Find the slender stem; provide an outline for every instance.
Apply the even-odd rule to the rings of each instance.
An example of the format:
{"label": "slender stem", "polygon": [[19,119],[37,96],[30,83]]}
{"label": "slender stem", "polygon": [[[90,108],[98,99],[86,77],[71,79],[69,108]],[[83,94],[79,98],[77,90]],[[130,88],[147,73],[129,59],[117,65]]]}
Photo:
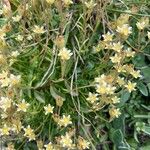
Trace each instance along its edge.
{"label": "slender stem", "polygon": [[133,15],[140,16],[150,17],[150,15],[148,14],[140,14],[136,13],[136,14],[128,11],[124,11],[115,9],[105,8],[109,11],[111,11],[121,13],[125,13]]}

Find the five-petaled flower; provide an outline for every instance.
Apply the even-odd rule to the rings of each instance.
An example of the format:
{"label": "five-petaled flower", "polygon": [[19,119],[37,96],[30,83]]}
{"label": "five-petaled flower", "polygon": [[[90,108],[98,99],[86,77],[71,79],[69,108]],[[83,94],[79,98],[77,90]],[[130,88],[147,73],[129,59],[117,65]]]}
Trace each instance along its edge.
{"label": "five-petaled flower", "polygon": [[70,124],[72,124],[72,122],[69,114],[68,116],[64,115],[63,115],[62,119],[61,117],[60,120],[58,122],[59,125],[62,126],[66,127]]}
{"label": "five-petaled flower", "polygon": [[21,111],[26,112],[28,107],[30,106],[30,104],[25,102],[24,98],[22,101],[23,102],[21,102],[17,104],[16,104],[18,108],[17,107],[17,111]]}
{"label": "five-petaled flower", "polygon": [[37,25],[35,25],[33,29],[33,32],[37,34],[42,34],[46,32],[44,29],[44,27],[42,25],[41,27]]}
{"label": "five-petaled flower", "polygon": [[46,106],[44,106],[45,111],[45,115],[50,114],[48,113],[53,113],[53,111],[54,107],[49,104]]}
{"label": "five-petaled flower", "polygon": [[136,87],[136,83],[131,83],[133,82],[129,81],[128,82],[125,86],[130,93],[131,93],[131,92],[136,90],[135,87]]}
{"label": "five-petaled flower", "polygon": [[25,135],[28,139],[29,137],[29,141],[34,140],[35,140],[35,136],[34,131],[30,126],[29,124],[27,127],[28,128],[24,128],[25,134],[24,132],[24,137]]}

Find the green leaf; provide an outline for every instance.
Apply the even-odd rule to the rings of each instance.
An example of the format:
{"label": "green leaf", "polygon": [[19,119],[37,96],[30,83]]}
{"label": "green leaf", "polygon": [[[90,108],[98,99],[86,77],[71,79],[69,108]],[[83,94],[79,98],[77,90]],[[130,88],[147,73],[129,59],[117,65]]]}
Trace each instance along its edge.
{"label": "green leaf", "polygon": [[150,111],[150,106],[148,106],[141,104],[142,107],[149,111]]}
{"label": "green leaf", "polygon": [[137,87],[144,96],[148,96],[148,90],[146,86],[146,85],[141,82],[140,81],[137,85]]}
{"label": "green leaf", "polygon": [[70,70],[73,64],[73,63],[72,59],[68,60],[67,62],[61,61],[61,70],[62,78],[66,77]]}
{"label": "green leaf", "polygon": [[143,67],[145,68],[141,69],[141,73],[142,73],[145,81],[149,83],[150,83],[150,67]]}
{"label": "green leaf", "polygon": [[130,146],[126,141],[124,142],[123,142],[118,146],[118,150],[131,150]]}
{"label": "green leaf", "polygon": [[147,85],[149,93],[150,93],[150,83],[147,84]]}
{"label": "green leaf", "polygon": [[130,96],[130,93],[126,90],[125,90],[121,92],[121,96],[119,105],[118,106],[120,107],[124,105],[124,103],[125,103],[129,100]]}
{"label": "green leaf", "polygon": [[53,98],[56,100],[60,98],[64,99],[64,95],[63,97],[62,95],[55,87],[51,85],[50,88],[50,92]]}
{"label": "green leaf", "polygon": [[113,141],[115,145],[119,145],[123,140],[123,134],[120,129],[118,129],[114,131],[112,137],[112,141]]}
{"label": "green leaf", "polygon": [[133,60],[134,65],[137,67],[141,67],[146,66],[145,57],[143,54],[139,54],[135,56]]}
{"label": "green leaf", "polygon": [[145,145],[147,146],[143,146],[139,149],[142,150],[150,150],[150,145]]}
{"label": "green leaf", "polygon": [[134,137],[135,141],[139,143],[137,132],[138,131],[134,130]]}
{"label": "green leaf", "polygon": [[127,140],[129,144],[129,145],[134,149],[132,150],[137,149],[138,145],[138,144],[135,140],[134,138],[128,138]]}
{"label": "green leaf", "polygon": [[38,92],[39,91],[34,91],[34,95],[37,100],[42,103],[45,103],[45,100],[44,93]]}
{"label": "green leaf", "polygon": [[3,26],[6,22],[7,20],[3,18],[0,18],[0,26]]}
{"label": "green leaf", "polygon": [[149,135],[150,135],[150,127],[148,126],[144,126],[142,130],[143,132]]}
{"label": "green leaf", "polygon": [[134,115],[135,119],[136,118],[149,119],[150,117],[150,115]]}
{"label": "green leaf", "polygon": [[64,73],[66,77],[67,75],[71,69],[71,68],[73,64],[73,60],[71,58],[69,61],[68,59],[68,63],[67,61],[65,72]]}
{"label": "green leaf", "polygon": [[120,117],[115,119],[112,123],[114,129],[120,129],[123,134],[125,133],[125,116],[123,113]]}

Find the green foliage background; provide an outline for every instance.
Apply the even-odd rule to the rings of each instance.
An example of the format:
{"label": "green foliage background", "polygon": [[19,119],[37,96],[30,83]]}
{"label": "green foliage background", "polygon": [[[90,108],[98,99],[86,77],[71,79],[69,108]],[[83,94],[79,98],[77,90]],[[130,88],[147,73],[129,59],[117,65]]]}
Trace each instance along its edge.
{"label": "green foliage background", "polygon": [[[63,10],[59,6],[55,7],[50,7],[40,0],[35,2],[19,23],[12,23],[12,29],[7,36],[7,41],[9,44],[8,52],[10,51],[17,50],[21,53],[10,68],[11,71],[21,75],[22,79],[21,90],[18,94],[18,98],[23,97],[31,104],[30,110],[25,114],[24,125],[30,124],[36,131],[40,139],[48,139],[53,140],[54,137],[65,133],[65,130],[57,130],[57,127],[52,118],[44,115],[43,106],[50,103],[55,106],[55,99],[61,98],[65,99],[62,109],[57,108],[56,112],[68,114],[68,112],[75,121],[74,125],[78,131],[77,134],[85,135],[92,144],[91,149],[102,149],[107,150],[111,149],[122,150],[150,150],[150,102],[149,98],[150,88],[150,45],[146,35],[149,28],[139,34],[135,24],[142,16],[150,17],[150,0],[140,0],[124,1],[119,0],[109,1],[96,0],[98,6],[93,10],[87,10],[80,1]],[[130,24],[133,28],[133,33],[125,43],[138,51],[135,58],[131,60],[137,69],[141,70],[142,78],[138,80],[137,90],[131,94],[124,90],[120,92],[121,102],[117,105],[121,109],[122,115],[110,123],[106,112],[107,106],[104,110],[94,111],[89,110],[89,105],[86,101],[86,97],[88,96],[88,92],[93,90],[93,79],[101,74],[109,72],[112,66],[111,65],[107,58],[111,54],[102,50],[101,52],[95,53],[94,49],[100,39],[102,34],[106,32],[109,28],[109,22],[114,21],[122,13],[127,13],[131,15]],[[74,56],[66,64],[64,72],[61,69],[61,63],[57,58],[58,51],[57,50],[54,42],[57,36],[63,35],[65,39],[66,47],[74,52]],[[31,29],[35,24],[42,25],[49,31],[45,35],[40,37],[38,36],[31,41],[26,40],[26,35],[30,33]],[[35,142],[27,142],[22,139],[18,139],[15,146],[19,149],[32,150],[37,149]],[[15,14],[19,5],[27,2],[25,1],[11,0],[13,14]],[[25,37],[22,43],[15,41],[15,37],[19,34],[21,34]],[[129,11],[133,6],[137,7],[139,11],[136,14]],[[7,20],[0,18],[0,26],[6,23]],[[137,37],[141,40],[139,42]],[[12,140],[10,136],[10,141]]]}

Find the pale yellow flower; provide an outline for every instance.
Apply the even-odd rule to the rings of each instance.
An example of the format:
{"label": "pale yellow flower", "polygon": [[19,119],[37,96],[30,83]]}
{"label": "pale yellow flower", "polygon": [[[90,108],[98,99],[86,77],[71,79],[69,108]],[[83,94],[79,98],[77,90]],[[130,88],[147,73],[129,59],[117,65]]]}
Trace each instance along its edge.
{"label": "pale yellow flower", "polygon": [[32,40],[32,36],[30,35],[28,35],[27,38],[28,41]]}
{"label": "pale yellow flower", "polygon": [[13,130],[17,133],[19,133],[20,132],[22,128],[22,124],[20,120],[15,120],[13,123]]}
{"label": "pale yellow flower", "polygon": [[119,72],[126,72],[126,66],[125,65],[121,66],[123,65],[114,65],[114,67],[117,71],[117,72],[121,73]]}
{"label": "pale yellow flower", "polygon": [[97,4],[92,0],[88,1],[90,2],[85,2],[85,6],[89,9],[93,9]]}
{"label": "pale yellow flower", "polygon": [[99,77],[95,78],[95,82],[97,86],[98,85],[109,83],[112,83],[114,79],[115,78],[111,75],[107,75],[107,76],[103,74]]}
{"label": "pale yellow flower", "polygon": [[119,117],[121,113],[119,108],[115,109],[117,108],[113,107],[109,109],[109,113],[111,118],[118,118]]}
{"label": "pale yellow flower", "polygon": [[2,52],[2,48],[6,48],[7,46],[6,40],[5,40],[3,36],[2,38],[0,34],[0,49]]}
{"label": "pale yellow flower", "polygon": [[131,93],[131,92],[136,90],[135,87],[136,87],[136,83],[131,83],[133,82],[129,81],[128,82],[125,86],[130,93]]}
{"label": "pale yellow flower", "polygon": [[20,53],[17,51],[13,51],[11,54],[11,56],[16,58]]}
{"label": "pale yellow flower", "polygon": [[99,41],[98,45],[97,46],[93,46],[93,51],[96,53],[102,50],[102,49],[106,49],[106,43],[103,41]]}
{"label": "pale yellow flower", "polygon": [[14,147],[13,143],[9,143],[5,150],[15,150],[15,145]]}
{"label": "pale yellow flower", "polygon": [[35,140],[35,136],[33,128],[32,130],[29,124],[26,129],[25,127],[24,130],[25,132],[24,137],[25,135],[28,139],[29,137],[29,141],[34,140]]}
{"label": "pale yellow flower", "polygon": [[70,148],[71,146],[72,148],[72,142],[73,144],[71,137],[67,132],[65,136],[61,136],[60,144],[64,147]]}
{"label": "pale yellow flower", "polygon": [[99,94],[103,95],[104,94],[110,94],[111,95],[112,93],[113,95],[116,89],[117,88],[109,84],[105,83],[104,83],[102,84],[97,85],[97,90],[96,90]]}
{"label": "pale yellow flower", "polygon": [[105,42],[111,42],[113,38],[113,33],[112,35],[109,31],[107,34],[102,35],[104,39]]}
{"label": "pale yellow flower", "polygon": [[10,78],[7,77],[5,78],[0,79],[1,87],[7,87],[10,83]]}
{"label": "pale yellow flower", "polygon": [[87,99],[85,99],[91,103],[93,103],[97,101],[98,100],[97,96],[99,95],[94,93],[89,92],[89,95]]}
{"label": "pale yellow flower", "polygon": [[1,136],[5,135],[9,135],[10,128],[5,124],[4,124],[3,128],[0,129],[0,135],[3,135]]}
{"label": "pale yellow flower", "polygon": [[72,52],[71,54],[71,51],[64,47],[64,48],[60,50],[58,56],[61,56],[59,57],[63,60],[69,60],[70,58],[73,54]]}
{"label": "pale yellow flower", "polygon": [[134,57],[135,56],[135,52],[133,51],[129,48],[126,50],[125,51],[126,57]]}
{"label": "pale yellow flower", "polygon": [[23,36],[22,35],[18,35],[15,39],[18,41],[21,41],[19,42],[23,41]]}
{"label": "pale yellow flower", "polygon": [[[40,140],[36,140],[37,145],[38,149],[39,150],[44,150],[43,147],[43,145],[45,148],[46,144],[45,147],[43,143],[43,141],[39,139]],[[50,148],[50,150],[51,150],[51,149]]]}
{"label": "pale yellow flower", "polygon": [[110,74],[106,76],[105,82],[109,83],[107,84],[112,84],[113,83],[115,78],[114,74]]}
{"label": "pale yellow flower", "polygon": [[5,64],[7,60],[5,56],[2,54],[0,54],[0,65],[3,64]]}
{"label": "pale yellow flower", "polygon": [[64,36],[61,35],[61,36],[56,37],[55,41],[54,42],[56,46],[60,49],[64,48],[65,44],[65,40]]}
{"label": "pale yellow flower", "polygon": [[125,36],[127,36],[132,33],[132,26],[131,28],[128,24],[124,24],[121,26],[117,26],[117,30],[116,31],[121,34]]}
{"label": "pale yellow flower", "polygon": [[12,59],[9,59],[9,66],[13,65],[16,60],[14,58],[10,58]]}
{"label": "pale yellow flower", "polygon": [[110,57],[111,61],[114,63],[120,63],[122,58],[122,56],[117,54],[117,52],[114,56]]}
{"label": "pale yellow flower", "polygon": [[142,30],[149,25],[149,18],[147,17],[142,17],[139,22],[136,23],[137,28],[140,30]]}
{"label": "pale yellow flower", "polygon": [[17,15],[14,17],[12,17],[13,21],[15,22],[19,22],[22,17],[23,16]]}
{"label": "pale yellow flower", "polygon": [[113,85],[108,84],[106,88],[106,94],[107,94],[111,95],[115,93],[116,87],[112,86]]}
{"label": "pale yellow flower", "polygon": [[105,49],[112,49],[113,45],[112,43],[108,42],[109,43],[105,43]]}
{"label": "pale yellow flower", "polygon": [[56,1],[54,0],[46,0],[47,3],[51,5]]}
{"label": "pale yellow flower", "polygon": [[106,75],[103,74],[99,77],[95,78],[95,83],[102,84],[104,83],[105,85],[106,79]]}
{"label": "pale yellow flower", "polygon": [[65,6],[70,6],[68,5],[73,4],[73,1],[71,0],[63,0],[63,2]]}
{"label": "pale yellow flower", "polygon": [[140,70],[135,71],[134,69],[131,73],[130,71],[130,73],[133,77],[137,79],[138,78],[143,76],[140,74]]}
{"label": "pale yellow flower", "polygon": [[2,113],[1,116],[2,119],[5,119],[9,116],[5,113]]}
{"label": "pale yellow flower", "polygon": [[115,104],[120,102],[120,98],[119,98],[116,96],[112,97],[111,99],[114,105]]}
{"label": "pale yellow flower", "polygon": [[7,78],[8,76],[8,71],[2,71],[2,73],[0,73],[0,79]]}
{"label": "pale yellow flower", "polygon": [[145,21],[141,21],[143,22],[137,22],[136,25],[139,30],[143,30],[147,25]]}
{"label": "pale yellow flower", "polygon": [[45,111],[45,115],[50,114],[48,113],[53,113],[53,111],[54,107],[49,104],[46,106],[44,106]]}
{"label": "pale yellow flower", "polygon": [[122,77],[123,78],[119,77],[117,79],[117,83],[121,86],[125,84],[124,78]]}
{"label": "pale yellow flower", "polygon": [[58,122],[59,125],[62,126],[66,127],[67,126],[70,124],[72,124],[72,122],[69,114],[68,116],[63,115],[63,116]]}
{"label": "pale yellow flower", "polygon": [[21,80],[21,75],[18,75],[16,76],[12,74],[10,74],[10,86],[14,86],[19,84]]}
{"label": "pale yellow flower", "polygon": [[116,88],[117,87],[112,86],[111,84],[113,80],[114,79],[110,76],[105,76],[103,73],[100,77],[96,78],[95,77],[96,87],[97,87],[96,92],[103,95],[104,94],[113,94]]}
{"label": "pale yellow flower", "polygon": [[33,29],[33,32],[38,34],[42,34],[46,32],[47,31],[45,31],[43,26],[40,27],[40,26],[35,25]]}
{"label": "pale yellow flower", "polygon": [[6,32],[5,34],[4,29],[0,29],[0,39],[4,40],[5,36],[6,36]]}
{"label": "pale yellow flower", "polygon": [[43,146],[47,149],[45,150],[55,150],[51,142],[45,145]]}
{"label": "pale yellow flower", "polygon": [[26,10],[28,10],[31,6],[32,5],[26,4],[25,7]]}
{"label": "pale yellow flower", "polygon": [[26,103],[24,99],[23,99],[21,103],[17,104],[16,104],[18,108],[17,107],[17,111],[21,111],[26,112],[28,108],[30,105],[29,103]]}
{"label": "pale yellow flower", "polygon": [[107,83],[102,83],[104,84],[97,85],[97,90],[95,91],[102,95],[107,93],[106,87],[107,89]]}
{"label": "pale yellow flower", "polygon": [[90,143],[84,139],[80,136],[79,135],[78,140],[77,146],[80,150],[89,149],[89,147]]}
{"label": "pale yellow flower", "polygon": [[117,52],[120,52],[122,50],[123,46],[120,42],[116,43],[113,43],[112,45],[112,49]]}
{"label": "pale yellow flower", "polygon": [[3,15],[6,15],[4,16],[9,17],[11,13],[11,11],[10,6],[9,6],[5,4],[3,6],[2,12],[3,10]]}
{"label": "pale yellow flower", "polygon": [[127,24],[129,21],[130,15],[125,13],[123,14],[119,14],[121,15],[117,18],[116,23],[117,26],[122,26],[123,24]]}
{"label": "pale yellow flower", "polygon": [[4,111],[8,110],[7,109],[11,107],[12,101],[12,100],[7,97],[1,97],[0,102],[0,108]]}
{"label": "pale yellow flower", "polygon": [[130,72],[134,71],[134,66],[131,64],[125,64],[124,66],[126,70],[126,72],[132,73]]}

